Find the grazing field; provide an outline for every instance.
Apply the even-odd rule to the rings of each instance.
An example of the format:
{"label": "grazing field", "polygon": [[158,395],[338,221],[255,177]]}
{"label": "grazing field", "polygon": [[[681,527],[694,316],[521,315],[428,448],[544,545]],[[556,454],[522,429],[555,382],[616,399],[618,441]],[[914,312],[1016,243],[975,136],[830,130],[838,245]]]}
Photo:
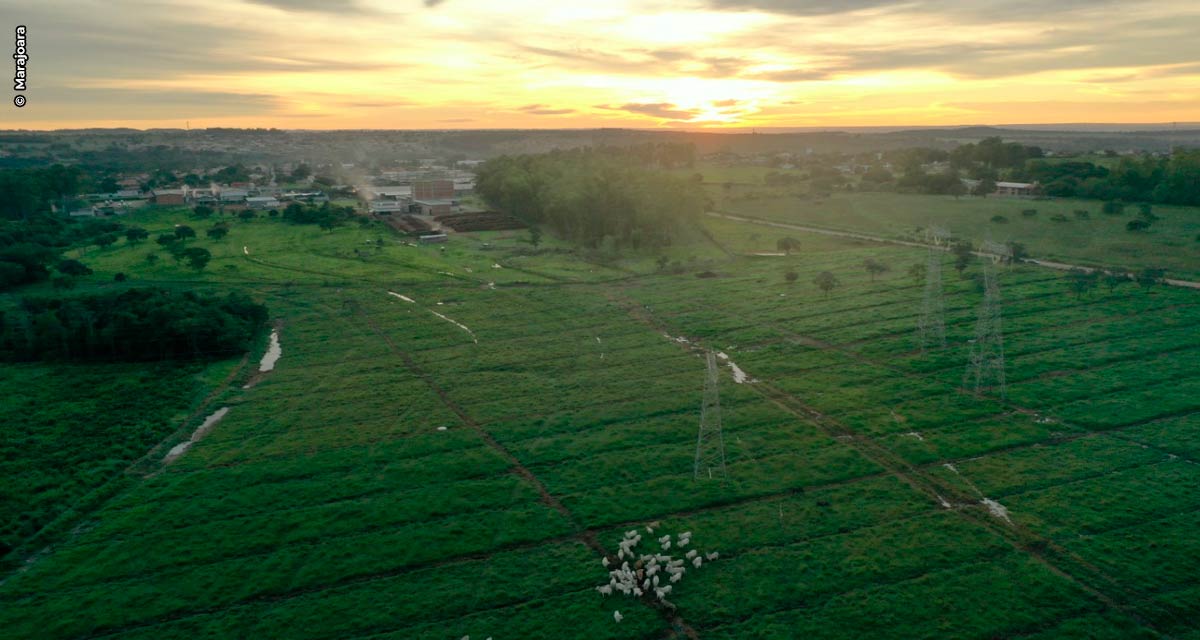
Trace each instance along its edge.
{"label": "grazing field", "polygon": [[[905,271],[926,253],[805,235],[792,256],[729,257],[773,250],[779,231],[706,220],[716,242],[675,248],[679,268],[657,269],[653,256],[598,263],[552,242],[533,252],[520,232],[455,233],[446,248],[409,245],[374,225],[322,231],[263,219],[236,224],[201,275],[123,245],[87,256],[95,288],[119,270],[142,282],[243,288],[265,301],[278,328],[283,357],[246,390],[239,379],[218,395],[224,417],[183,455],[144,474],[81,521],[71,534],[0,583],[0,636],[52,638],[523,638],[1157,638],[1200,634],[1200,418],[1200,296],[1193,290],[1128,285],[1075,297],[1057,273],[1026,267],[1000,269],[1009,393],[965,394],[960,388],[981,294],[974,279],[944,271],[947,347],[922,354],[914,339],[923,286]],[[696,547],[721,556],[688,572],[669,597],[675,609],[593,589],[608,580],[601,554],[613,555],[625,531],[651,526],[660,534],[691,531]],[[720,384],[727,479],[692,479],[706,348],[724,352]],[[812,283],[825,270],[841,282],[826,295]],[[874,281],[861,266],[868,257],[891,267]],[[169,228],[179,214],[150,213],[145,224]]]}
{"label": "grazing field", "polygon": [[[1153,213],[1161,218],[1146,231],[1129,232],[1125,225],[1137,216],[1138,208],[1130,204],[1122,215],[1107,215],[1101,212],[1102,201],[1066,199],[1038,200],[993,197],[989,198],[887,193],[835,193],[825,198],[786,196],[782,190],[763,187],[736,187],[728,191],[711,184],[710,189],[717,208],[724,212],[789,223],[903,239],[912,238],[915,230],[936,224],[978,244],[988,237],[997,242],[1015,241],[1024,245],[1033,257],[1084,265],[1118,267],[1135,270],[1147,267],[1167,269],[1172,277],[1200,281],[1200,209],[1182,207],[1156,206]],[[1088,218],[1077,218],[1075,211],[1088,211]],[[1022,213],[1028,210],[1037,211],[1032,217]],[[1004,222],[993,221],[996,216],[1004,217]]]}

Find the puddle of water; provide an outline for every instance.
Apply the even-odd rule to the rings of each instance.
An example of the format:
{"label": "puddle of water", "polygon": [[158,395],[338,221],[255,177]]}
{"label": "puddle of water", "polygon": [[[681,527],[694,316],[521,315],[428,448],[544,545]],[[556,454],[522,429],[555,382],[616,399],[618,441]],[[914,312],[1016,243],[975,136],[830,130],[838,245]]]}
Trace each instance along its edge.
{"label": "puddle of water", "polygon": [[192,434],[189,439],[174,446],[163,459],[163,464],[168,464],[184,454],[195,443],[202,439],[229,411],[229,407],[222,407],[208,416],[204,421]]}
{"label": "puddle of water", "polygon": [[734,381],[739,384],[758,382],[756,379],[752,379],[734,362],[723,352],[719,352],[715,355],[723,361],[727,363],[731,370]]}
{"label": "puddle of water", "polygon": [[755,256],[772,257],[782,257],[788,255],[781,252],[759,252],[751,254]]}
{"label": "puddle of water", "polygon": [[993,516],[1003,520],[1010,524],[1012,523],[1007,508],[1002,505],[998,502],[987,498],[985,498],[980,502],[987,507],[989,511]]}
{"label": "puddle of water", "polygon": [[943,508],[948,509],[952,509],[952,504],[939,494],[935,494],[939,502]]}
{"label": "puddle of water", "polygon": [[282,353],[281,347],[278,334],[278,330],[273,330],[270,336],[270,343],[267,351],[260,362],[259,372],[268,372],[273,370]]}
{"label": "puddle of water", "polygon": [[243,251],[245,255],[249,255],[248,247],[244,245],[243,250]]}
{"label": "puddle of water", "polygon": [[[471,329],[465,325],[454,320],[440,313],[427,308],[426,310],[438,317],[457,326],[469,334],[477,345],[478,343],[478,339]],[[388,291],[388,294],[395,297],[410,303],[415,303],[415,300],[396,292]],[[438,305],[443,304],[439,302]]]}

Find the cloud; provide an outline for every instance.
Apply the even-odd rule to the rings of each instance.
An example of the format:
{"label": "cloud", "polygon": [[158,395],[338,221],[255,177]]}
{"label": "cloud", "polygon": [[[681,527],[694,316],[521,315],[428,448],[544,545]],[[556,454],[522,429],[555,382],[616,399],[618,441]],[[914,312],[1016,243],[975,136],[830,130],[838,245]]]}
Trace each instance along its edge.
{"label": "cloud", "polygon": [[291,12],[317,12],[341,14],[346,13],[364,13],[368,12],[364,7],[360,6],[357,0],[247,0],[248,2]]}
{"label": "cloud", "polygon": [[576,113],[576,109],[564,108],[553,108],[547,105],[541,104],[531,104],[519,107],[519,110],[528,113],[536,115],[563,115]]}
{"label": "cloud", "polygon": [[445,0],[423,0],[423,3],[426,8],[434,8],[444,4]]}
{"label": "cloud", "polygon": [[634,114],[643,115],[670,121],[688,121],[693,120],[702,112],[692,109],[685,109],[670,103],[661,102],[657,103],[628,103],[618,106],[600,105],[596,107],[602,109],[623,111]]}

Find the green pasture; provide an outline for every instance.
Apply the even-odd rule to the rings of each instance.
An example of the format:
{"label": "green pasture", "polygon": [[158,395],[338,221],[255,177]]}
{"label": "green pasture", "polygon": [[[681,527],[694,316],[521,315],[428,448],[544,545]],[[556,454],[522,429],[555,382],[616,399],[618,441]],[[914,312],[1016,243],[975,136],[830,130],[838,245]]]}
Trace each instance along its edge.
{"label": "green pasture", "polygon": [[[924,285],[907,271],[927,258],[921,249],[856,242],[717,219],[704,221],[713,242],[700,235],[669,250],[667,270],[652,255],[604,256],[548,239],[534,249],[523,232],[453,234],[446,245],[418,246],[378,225],[350,225],[327,231],[265,218],[232,221],[228,237],[212,242],[184,211],[136,213],[152,234],[190,223],[215,259],[199,274],[176,263],[152,241],[78,252],[95,271],[79,289],[138,285],[245,290],[268,305],[284,351],[277,367],[244,389],[262,351],[226,386],[233,362],[202,371],[183,369],[147,385],[159,413],[141,411],[136,431],[111,420],[68,434],[93,408],[120,415],[109,390],[139,383],[140,369],[14,368],[0,383],[38,388],[39,397],[5,412],[6,425],[25,416],[29,446],[4,448],[13,469],[68,487],[16,510],[52,509],[116,473],[126,480],[68,521],[47,549],[18,532],[0,588],[0,637],[79,638],[597,638],[1187,638],[1200,630],[1196,513],[1200,505],[1200,299],[1192,289],[1127,285],[1074,296],[1058,272],[1028,266],[999,268],[1008,374],[1007,398],[992,384],[979,395],[963,392],[962,381],[980,302],[976,262],[960,278],[947,255],[943,271],[947,346],[922,351],[915,338]],[[814,203],[757,201],[754,216],[899,236],[918,224],[921,210],[986,222],[990,206],[1017,207],[1011,226],[1043,238],[1021,238],[1037,256],[1071,247],[1047,218],[1061,204],[857,194]],[[670,596],[673,612],[592,589],[607,580],[598,549],[613,553],[624,532],[636,527],[654,551],[658,534],[692,531],[693,546],[721,557],[689,571]],[[726,477],[693,479],[706,348],[722,352],[720,383]],[[174,445],[204,417],[189,412],[209,392],[226,417],[176,461],[128,466],[151,447]],[[765,255],[786,235],[801,241],[792,256]],[[1161,210],[1163,230],[1183,225],[1184,211]],[[48,402],[76,379],[80,391],[68,404]],[[840,281],[827,295],[813,281],[824,270]],[[1116,224],[1098,213],[1063,227]],[[1195,272],[1181,252],[1154,256]],[[862,265],[869,258],[889,266],[874,280]],[[1024,206],[1040,208],[1033,222],[1020,217]],[[750,378],[738,383],[731,362]]]}

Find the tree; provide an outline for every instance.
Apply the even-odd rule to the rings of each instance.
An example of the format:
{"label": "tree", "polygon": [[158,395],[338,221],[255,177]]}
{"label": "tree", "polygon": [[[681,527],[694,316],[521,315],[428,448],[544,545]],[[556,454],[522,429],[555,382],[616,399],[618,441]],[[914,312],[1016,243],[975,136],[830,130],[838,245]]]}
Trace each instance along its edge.
{"label": "tree", "polygon": [[1135,279],[1138,285],[1146,289],[1162,282],[1165,276],[1165,270],[1160,268],[1154,268],[1148,267],[1143,269],[1136,275]]}
{"label": "tree", "polygon": [[255,211],[248,209],[241,211],[237,216],[242,220],[246,221],[254,219],[256,216]]}
{"label": "tree", "polygon": [[174,234],[177,239],[184,240],[196,237],[196,233],[194,229],[186,225],[177,225],[174,229]]}
{"label": "tree", "polygon": [[1082,269],[1076,268],[1069,271],[1066,276],[1070,290],[1079,298],[1095,288],[1099,280],[1100,275],[1100,271]]}
{"label": "tree", "polygon": [[1109,200],[1102,205],[1102,213],[1109,215],[1121,215],[1124,211],[1125,205],[1119,201]]}
{"label": "tree", "polygon": [[828,271],[823,271],[814,278],[814,282],[824,293],[827,298],[831,291],[840,284],[835,275]]}
{"label": "tree", "polygon": [[800,246],[800,242],[794,238],[790,237],[784,237],[779,239],[778,238],[776,245],[778,250],[788,255],[795,250],[799,250]]}
{"label": "tree", "polygon": [[528,230],[529,236],[529,243],[535,248],[540,245],[542,238],[542,232],[539,226],[535,225],[531,225]]}
{"label": "tree", "polygon": [[143,228],[137,227],[130,227],[126,229],[125,234],[128,244],[135,245],[143,241],[149,237],[149,232]]}
{"label": "tree", "polygon": [[206,231],[206,235],[211,239],[218,241],[226,237],[229,231],[228,227],[221,225],[216,225]]}
{"label": "tree", "polygon": [[156,243],[164,247],[168,247],[178,242],[179,238],[174,235],[166,234],[162,234],[156,237]]}
{"label": "tree", "polygon": [[197,271],[201,271],[207,266],[211,259],[211,254],[208,250],[201,247],[194,247],[184,250],[181,254],[182,258],[186,261],[189,267]]}
{"label": "tree", "polygon": [[205,205],[197,205],[193,210],[193,216],[200,219],[211,217],[215,210],[212,207]]}
{"label": "tree", "polygon": [[919,285],[925,280],[927,269],[926,265],[923,263],[914,263],[907,270],[908,275],[913,278],[914,284]]}
{"label": "tree", "polygon": [[160,259],[158,255],[154,253],[147,253],[144,259],[147,264],[152,265],[156,264]]}
{"label": "tree", "polygon": [[797,272],[792,269],[788,269],[784,274],[784,279],[789,285],[793,284],[797,281],[799,276]]}
{"label": "tree", "polygon": [[954,267],[961,277],[964,273],[967,267],[969,266],[973,256],[973,247],[970,242],[964,241],[958,241],[951,247],[951,251],[955,258]]}
{"label": "tree", "polygon": [[889,271],[889,267],[886,265],[872,258],[869,258],[864,261],[864,268],[868,273],[872,282],[874,282],[877,276]]}
{"label": "tree", "polygon": [[55,289],[67,290],[75,288],[76,282],[74,278],[65,275],[53,278],[52,284]]}
{"label": "tree", "polygon": [[664,271],[667,267],[669,263],[669,258],[664,255],[660,255],[656,260],[656,264],[659,271]]}
{"label": "tree", "polygon": [[1014,241],[1010,241],[1007,243],[1011,256],[1011,262],[1020,262],[1029,258],[1029,253],[1027,247],[1022,243]]}
{"label": "tree", "polygon": [[114,282],[124,282],[128,279],[124,272],[119,272],[114,275]]}
{"label": "tree", "polygon": [[1110,294],[1118,287],[1131,281],[1132,278],[1130,274],[1118,272],[1107,272],[1103,277],[1103,281]]}
{"label": "tree", "polygon": [[107,233],[96,237],[94,240],[95,244],[102,249],[105,249],[117,242],[118,238],[117,233]]}
{"label": "tree", "polygon": [[995,215],[991,217],[991,222],[998,224],[1005,224],[1009,222],[1008,217],[1001,215]]}
{"label": "tree", "polygon": [[70,276],[84,276],[92,274],[92,270],[80,261],[72,259],[63,259],[55,266],[56,270],[65,275]]}

